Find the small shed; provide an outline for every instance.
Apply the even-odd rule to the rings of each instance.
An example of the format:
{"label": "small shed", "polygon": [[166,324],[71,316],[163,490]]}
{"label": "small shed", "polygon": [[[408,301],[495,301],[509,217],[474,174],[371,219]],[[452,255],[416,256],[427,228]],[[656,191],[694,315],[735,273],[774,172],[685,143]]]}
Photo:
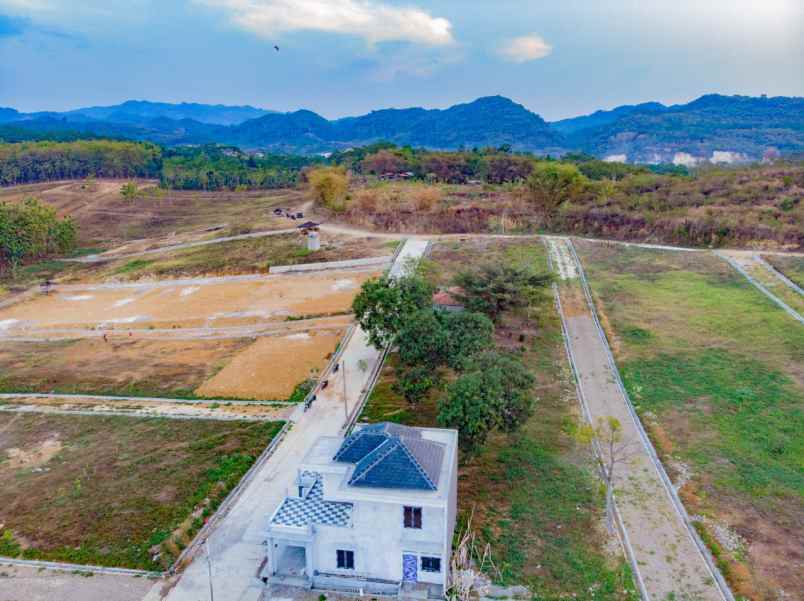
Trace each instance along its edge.
{"label": "small shed", "polygon": [[464,291],[459,287],[452,287],[446,289],[440,290],[433,294],[432,300],[433,308],[454,312],[463,311],[465,306],[456,298]]}

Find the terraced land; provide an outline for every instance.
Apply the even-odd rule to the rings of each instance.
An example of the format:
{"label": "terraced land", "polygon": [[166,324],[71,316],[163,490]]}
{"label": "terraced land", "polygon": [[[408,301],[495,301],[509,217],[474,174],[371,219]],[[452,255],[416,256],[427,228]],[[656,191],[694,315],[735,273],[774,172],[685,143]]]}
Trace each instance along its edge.
{"label": "terraced land", "polygon": [[165,569],[241,477],[280,429],[281,422],[230,422],[199,420],[144,419],[126,417],[0,413],[0,556],[155,570]]}
{"label": "terraced land", "polygon": [[804,549],[799,527],[804,523],[804,412],[804,328],[721,259],[711,254],[652,250],[576,240],[576,245],[589,278],[599,311],[626,386],[643,421],[690,514],[697,516],[696,525],[737,595],[752,599],[791,598],[804,588],[800,564]]}
{"label": "terraced land", "polygon": [[[534,393],[537,398],[536,411],[519,432],[510,436],[500,434],[492,436],[481,454],[474,458],[463,457],[459,470],[459,510],[462,521],[474,513],[473,522],[482,540],[490,544],[501,582],[527,584],[539,599],[638,599],[630,570],[615,539],[608,538],[604,524],[604,503],[600,482],[595,474],[591,452],[568,435],[569,425],[580,419],[580,411],[563,344],[560,320],[548,290],[543,299],[529,310],[508,311],[496,328],[497,347],[522,353],[536,379]],[[427,267],[428,276],[437,284],[447,285],[456,272],[479,262],[497,260],[525,263],[537,271],[547,271],[546,249],[538,242],[472,240],[467,242],[442,242],[434,245]],[[392,354],[360,418],[365,422],[392,421],[418,426],[435,426],[441,389],[414,407],[393,390],[395,358]]]}

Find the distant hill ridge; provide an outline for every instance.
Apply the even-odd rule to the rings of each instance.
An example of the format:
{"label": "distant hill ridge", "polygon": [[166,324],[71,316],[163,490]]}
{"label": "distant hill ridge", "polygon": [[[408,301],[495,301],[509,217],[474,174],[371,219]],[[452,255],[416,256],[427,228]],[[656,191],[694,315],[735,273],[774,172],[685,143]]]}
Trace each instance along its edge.
{"label": "distant hill ridge", "polygon": [[804,152],[804,97],[755,97],[709,94],[686,104],[667,106],[657,102],[628,105],[549,123],[527,108],[501,96],[491,96],[443,109],[406,108],[377,110],[361,116],[329,120],[309,110],[280,113],[250,106],[232,106],[191,103],[175,104],[133,100],[114,106],[81,108],[65,112],[20,113],[11,108],[0,108],[0,123],[37,132],[78,131],[96,135],[149,140],[168,145],[219,143],[278,152],[311,154],[367,144],[379,140],[435,149],[450,149],[508,145],[514,149],[546,154],[581,151],[612,160],[692,163],[702,160],[756,160],[768,153],[794,154]]}

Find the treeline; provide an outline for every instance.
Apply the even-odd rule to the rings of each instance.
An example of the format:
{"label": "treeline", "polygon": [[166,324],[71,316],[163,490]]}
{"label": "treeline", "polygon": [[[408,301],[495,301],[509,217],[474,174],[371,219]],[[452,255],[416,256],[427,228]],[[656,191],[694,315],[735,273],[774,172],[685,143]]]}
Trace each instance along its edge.
{"label": "treeline", "polygon": [[76,179],[90,176],[116,178],[157,177],[161,168],[161,149],[154,144],[104,140],[79,140],[68,142],[25,142],[17,144],[0,144],[0,185],[11,185],[63,179]]}
{"label": "treeline", "polygon": [[[473,182],[500,184],[525,181],[532,173],[535,166],[541,162],[559,160],[552,157],[538,157],[529,153],[514,153],[508,146],[452,152],[398,147],[392,144],[381,142],[373,145],[333,154],[330,160],[356,174],[391,179],[401,178],[443,183],[462,184]],[[632,175],[654,173],[677,175],[689,175],[685,167],[670,165],[653,165],[649,166],[607,162],[582,153],[572,153],[561,157],[560,162],[574,163],[585,177],[595,180],[620,180]]]}
{"label": "treeline", "polygon": [[234,147],[205,146],[198,148],[184,148],[165,151],[160,176],[160,184],[164,187],[173,189],[200,190],[270,189],[295,186],[299,181],[302,169],[308,166],[324,162],[324,158],[274,154],[261,155],[247,154]]}
{"label": "treeline", "polygon": [[21,203],[9,204],[0,202],[0,272],[15,268],[24,262],[53,255],[64,255],[75,248],[77,229],[71,217],[60,219],[53,208],[45,205],[33,198],[29,198]]}

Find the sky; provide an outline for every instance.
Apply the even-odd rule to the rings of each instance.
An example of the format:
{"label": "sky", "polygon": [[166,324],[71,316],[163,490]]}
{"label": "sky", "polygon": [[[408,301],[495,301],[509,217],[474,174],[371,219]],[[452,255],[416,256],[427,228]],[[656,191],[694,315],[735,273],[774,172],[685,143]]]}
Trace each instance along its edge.
{"label": "sky", "polygon": [[707,93],[804,96],[804,0],[137,0],[0,0],[0,104],[23,111],[62,110],[86,106],[115,104],[128,99],[253,105],[279,111],[311,109],[328,118],[363,114],[379,108],[417,106],[440,108],[494,94],[507,95],[550,121],[646,100],[680,104]]}

